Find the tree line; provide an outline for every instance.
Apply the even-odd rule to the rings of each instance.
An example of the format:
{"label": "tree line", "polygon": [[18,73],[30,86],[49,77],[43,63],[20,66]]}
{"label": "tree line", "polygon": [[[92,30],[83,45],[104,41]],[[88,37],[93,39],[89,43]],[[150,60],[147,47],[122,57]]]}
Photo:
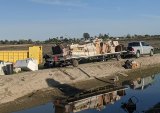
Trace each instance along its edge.
{"label": "tree line", "polygon": [[101,33],[97,36],[92,37],[89,33],[83,33],[83,37],[81,38],[68,38],[61,36],[62,37],[50,38],[49,39],[42,41],[34,41],[31,39],[25,40],[21,39],[23,40],[0,40],[0,44],[42,44],[57,43],[65,42],[68,43],[78,43],[82,41],[89,40],[91,40],[97,37],[98,38],[100,38],[104,40],[129,40],[144,39],[154,39],[152,38],[160,39],[160,35],[146,35],[148,34],[144,35],[131,35],[129,34],[125,36],[117,37],[110,36],[109,34],[101,34]]}

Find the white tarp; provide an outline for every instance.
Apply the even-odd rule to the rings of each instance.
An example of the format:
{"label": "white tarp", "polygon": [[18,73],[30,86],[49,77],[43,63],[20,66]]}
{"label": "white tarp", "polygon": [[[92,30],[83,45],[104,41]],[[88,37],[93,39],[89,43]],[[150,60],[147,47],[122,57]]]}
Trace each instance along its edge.
{"label": "white tarp", "polygon": [[37,71],[38,69],[38,61],[34,59],[28,58],[29,59],[21,60],[17,60],[14,67],[17,68],[21,68],[22,70],[31,71]]}

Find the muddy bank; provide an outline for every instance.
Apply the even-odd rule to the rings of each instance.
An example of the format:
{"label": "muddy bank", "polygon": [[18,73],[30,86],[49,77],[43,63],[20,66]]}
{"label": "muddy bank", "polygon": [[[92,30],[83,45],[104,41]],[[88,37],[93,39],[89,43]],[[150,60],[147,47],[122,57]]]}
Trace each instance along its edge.
{"label": "muddy bank", "polygon": [[[67,95],[65,94],[58,89],[63,87],[67,88],[68,93],[69,92],[73,91],[72,90],[76,91],[88,89],[94,86],[98,86],[104,83],[106,85],[107,82],[103,81],[105,77],[105,80],[109,80],[108,77],[112,77],[115,75],[122,76],[122,78],[127,78],[120,74],[121,73],[125,73],[127,74],[133,71],[137,71],[137,76],[139,76],[140,71],[147,68],[147,70],[150,68],[160,64],[160,55],[156,55],[152,57],[150,57],[146,56],[135,60],[141,64],[141,69],[131,70],[126,70],[121,66],[123,65],[125,60],[118,61],[118,62],[114,60],[106,62],[96,63],[83,64],[76,68],[71,67],[42,70],[35,72],[31,72],[21,73],[16,75],[10,76],[0,76],[0,104],[4,106],[5,108],[5,103],[14,102],[18,99],[23,97],[26,95],[34,95],[39,93],[39,92],[47,90],[47,91],[51,89],[52,93],[52,97],[62,96],[62,97]],[[94,82],[95,83],[90,85],[88,84],[88,80],[95,81],[99,81],[97,84]],[[86,85],[85,81],[87,81]],[[46,96],[49,97],[51,96]],[[38,100],[37,98],[36,101]]]}

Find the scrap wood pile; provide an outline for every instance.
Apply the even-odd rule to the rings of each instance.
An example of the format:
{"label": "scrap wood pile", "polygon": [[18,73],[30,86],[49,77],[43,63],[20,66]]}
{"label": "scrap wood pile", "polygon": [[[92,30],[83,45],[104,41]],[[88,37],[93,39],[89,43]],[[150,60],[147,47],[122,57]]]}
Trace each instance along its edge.
{"label": "scrap wood pile", "polygon": [[82,45],[78,44],[72,44],[70,47],[73,57],[74,55],[77,56],[75,55],[80,56],[91,56],[103,54],[109,53],[113,53],[117,52],[122,51],[124,50],[124,46],[118,43],[120,42],[116,41],[112,41],[110,40],[105,42],[100,39],[96,38],[96,39],[92,41],[94,42],[90,42]]}

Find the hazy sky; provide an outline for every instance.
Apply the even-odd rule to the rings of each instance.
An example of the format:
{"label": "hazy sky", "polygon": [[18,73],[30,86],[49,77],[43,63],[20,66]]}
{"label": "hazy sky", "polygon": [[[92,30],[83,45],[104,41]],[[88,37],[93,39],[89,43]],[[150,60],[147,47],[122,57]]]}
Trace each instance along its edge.
{"label": "hazy sky", "polygon": [[17,39],[30,38],[34,40],[44,40],[50,37],[62,36],[67,37],[81,37],[84,32],[89,32],[92,36],[97,35],[100,33],[108,33],[113,36],[121,36],[129,34],[159,34],[160,28],[160,0],[0,0],[0,39],[6,39],[10,40]]}

